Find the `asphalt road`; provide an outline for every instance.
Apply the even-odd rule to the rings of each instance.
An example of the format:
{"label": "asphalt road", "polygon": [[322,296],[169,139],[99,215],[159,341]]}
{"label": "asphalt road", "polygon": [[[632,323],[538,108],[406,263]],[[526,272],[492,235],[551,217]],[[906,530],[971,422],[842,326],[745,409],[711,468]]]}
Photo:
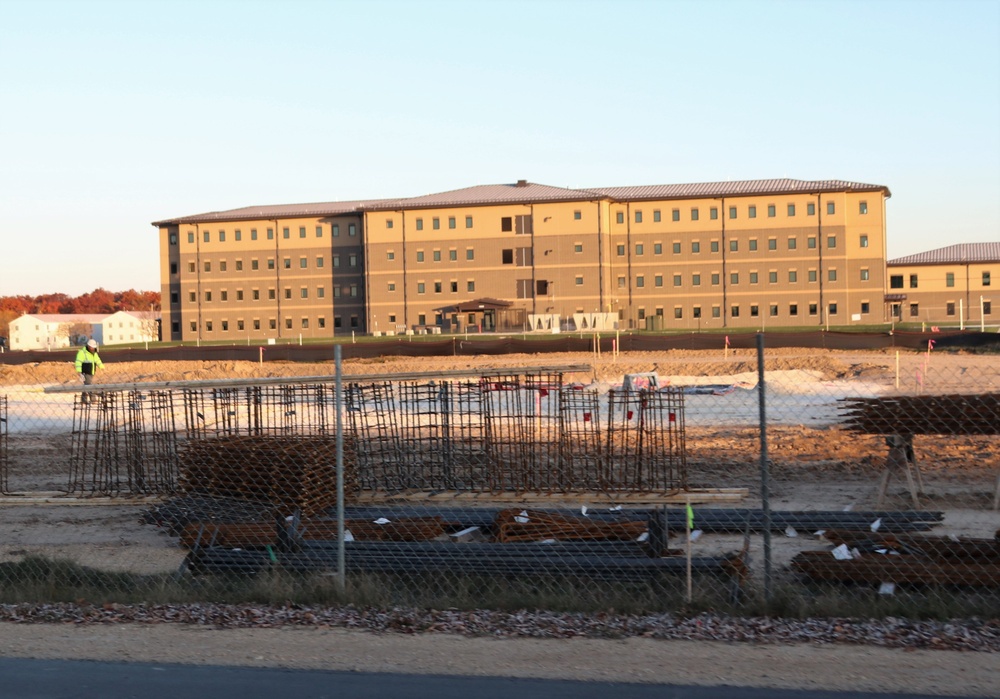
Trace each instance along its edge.
{"label": "asphalt road", "polygon": [[561,699],[655,698],[660,699],[929,699],[931,695],[808,691],[731,687],[707,687],[484,677],[473,677],[274,669],[215,666],[0,658],[0,697],[24,699],[166,699],[208,697],[215,699],[273,699],[278,696],[299,699],[404,699],[429,697],[435,699]]}

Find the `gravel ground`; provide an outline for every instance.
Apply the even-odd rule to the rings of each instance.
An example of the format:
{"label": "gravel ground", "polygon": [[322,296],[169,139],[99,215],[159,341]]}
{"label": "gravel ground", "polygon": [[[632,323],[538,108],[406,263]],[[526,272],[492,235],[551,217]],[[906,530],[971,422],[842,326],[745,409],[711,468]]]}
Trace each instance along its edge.
{"label": "gravel ground", "polygon": [[373,610],[349,608],[273,608],[204,604],[180,606],[89,606],[48,604],[0,606],[0,653],[8,657],[57,658],[279,667],[338,670],[525,677],[881,692],[904,692],[950,696],[1000,697],[1000,620],[957,623],[834,619],[820,620],[736,619],[705,614],[689,618],[660,615],[636,616],[406,610]]}

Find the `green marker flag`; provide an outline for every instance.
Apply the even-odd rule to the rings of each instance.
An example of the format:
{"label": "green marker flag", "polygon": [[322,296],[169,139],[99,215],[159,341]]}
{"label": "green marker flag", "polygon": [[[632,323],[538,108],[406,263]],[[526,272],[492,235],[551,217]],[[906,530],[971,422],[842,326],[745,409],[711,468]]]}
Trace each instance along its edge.
{"label": "green marker flag", "polygon": [[687,526],[688,530],[694,530],[694,511],[692,505],[688,501],[686,508]]}

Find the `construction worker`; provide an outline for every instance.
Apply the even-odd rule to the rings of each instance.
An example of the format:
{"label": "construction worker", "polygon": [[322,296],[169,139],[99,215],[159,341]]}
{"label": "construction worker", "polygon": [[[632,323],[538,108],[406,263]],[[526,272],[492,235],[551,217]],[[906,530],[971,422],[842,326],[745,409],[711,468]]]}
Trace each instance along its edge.
{"label": "construction worker", "polygon": [[[103,368],[103,363],[98,352],[98,344],[94,339],[90,339],[78,352],[75,359],[75,369],[77,373],[81,374],[85,386],[90,386],[93,382],[93,378],[99,368]],[[86,404],[89,400],[89,395],[85,392],[82,397],[82,402]]]}

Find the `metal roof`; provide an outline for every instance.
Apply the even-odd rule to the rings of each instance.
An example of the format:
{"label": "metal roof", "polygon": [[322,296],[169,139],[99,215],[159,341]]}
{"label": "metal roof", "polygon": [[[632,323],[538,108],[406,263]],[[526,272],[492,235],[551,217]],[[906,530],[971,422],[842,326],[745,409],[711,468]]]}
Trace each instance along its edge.
{"label": "metal roof", "polygon": [[777,179],[733,181],[691,184],[653,185],[595,188],[588,190],[597,194],[624,201],[666,199],[697,198],[732,196],[778,194],[809,194],[850,191],[884,191],[887,196],[891,196],[887,186],[838,180],[807,181],[783,178]]}
{"label": "metal roof", "polygon": [[886,186],[838,180],[811,181],[787,179],[769,179],[692,184],[652,185],[575,189],[550,186],[521,180],[512,184],[489,184],[407,198],[358,200],[354,201],[255,206],[177,217],[154,222],[154,226],[248,220],[267,220],[302,217],[324,217],[371,211],[387,211],[501,204],[527,204],[549,202],[591,201],[605,199],[624,201],[719,197],[728,196],[856,191],[884,192],[886,196],[892,196]]}
{"label": "metal roof", "polygon": [[897,258],[887,261],[887,266],[902,265],[929,264],[963,264],[1000,262],[1000,242],[989,242],[985,243],[970,243],[956,244],[925,252]]}
{"label": "metal roof", "polygon": [[155,226],[201,223],[209,223],[217,221],[268,220],[302,217],[323,217],[357,213],[362,208],[381,200],[358,200],[354,201],[294,204],[251,206],[229,210],[203,213],[167,219],[151,224]]}

